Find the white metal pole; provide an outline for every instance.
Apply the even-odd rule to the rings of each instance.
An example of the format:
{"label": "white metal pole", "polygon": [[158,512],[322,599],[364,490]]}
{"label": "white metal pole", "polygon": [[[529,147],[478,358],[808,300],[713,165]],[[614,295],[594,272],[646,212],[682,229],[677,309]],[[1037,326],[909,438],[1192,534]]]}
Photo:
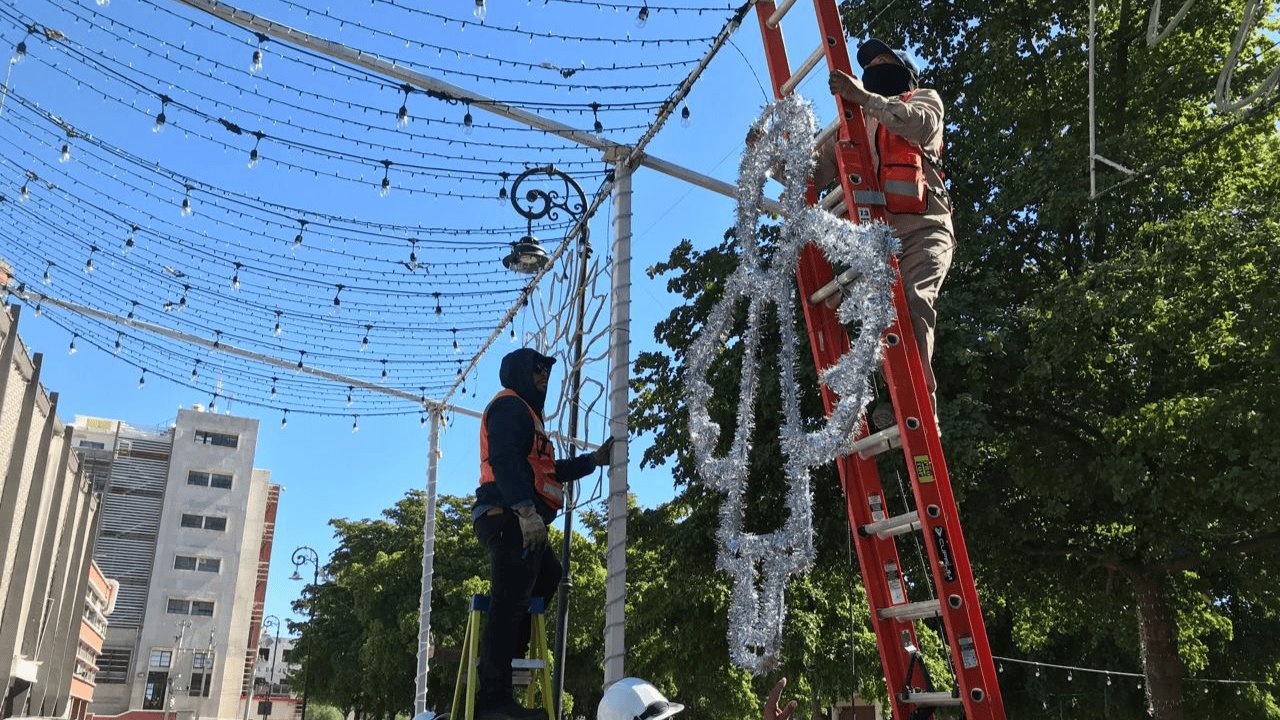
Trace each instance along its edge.
{"label": "white metal pole", "polygon": [[438,461],[441,453],[439,447],[441,413],[433,410],[430,415],[430,436],[424,524],[423,529],[422,570],[415,701],[415,720],[420,720],[427,711],[426,702],[430,644],[430,620],[433,579],[434,550],[436,529],[437,479]]}
{"label": "white metal pole", "polygon": [[614,155],[615,171],[612,261],[612,294],[609,355],[611,367],[609,382],[610,433],[617,440],[615,456],[608,472],[609,488],[607,499],[607,569],[604,640],[604,688],[624,677],[625,643],[626,551],[629,445],[628,407],[630,371],[629,353],[632,195],[631,170],[623,152]]}

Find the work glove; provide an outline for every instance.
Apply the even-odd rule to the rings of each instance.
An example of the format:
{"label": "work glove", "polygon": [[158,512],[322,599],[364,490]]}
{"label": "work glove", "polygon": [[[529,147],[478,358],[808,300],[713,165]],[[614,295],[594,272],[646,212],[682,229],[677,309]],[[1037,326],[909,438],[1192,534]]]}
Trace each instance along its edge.
{"label": "work glove", "polygon": [[525,553],[539,551],[547,541],[548,531],[545,522],[532,506],[526,506],[516,511],[523,539],[523,545]]}
{"label": "work glove", "polygon": [[605,467],[610,465],[612,461],[612,454],[615,438],[609,437],[602,445],[593,452],[593,459],[597,467]]}

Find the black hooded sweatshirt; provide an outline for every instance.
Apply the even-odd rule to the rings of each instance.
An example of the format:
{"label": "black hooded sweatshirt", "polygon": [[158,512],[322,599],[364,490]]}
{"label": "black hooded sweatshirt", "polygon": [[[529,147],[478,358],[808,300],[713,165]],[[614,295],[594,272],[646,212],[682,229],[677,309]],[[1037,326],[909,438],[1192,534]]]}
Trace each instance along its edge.
{"label": "black hooded sweatshirt", "polygon": [[[526,403],[542,418],[546,393],[534,387],[533,372],[535,361],[549,366],[556,361],[529,348],[521,348],[506,355],[501,362],[499,377],[502,387],[515,391],[525,403],[513,397],[502,397],[490,404],[485,422],[488,433],[489,462],[493,471],[495,482],[481,484],[477,491],[473,517],[477,517],[492,508],[516,509],[532,503],[545,521],[549,523],[557,516],[534,490],[533,472],[528,460],[533,444],[535,428]],[[595,467],[593,455],[588,453],[573,458],[556,461],[557,480],[566,484],[589,474]]]}

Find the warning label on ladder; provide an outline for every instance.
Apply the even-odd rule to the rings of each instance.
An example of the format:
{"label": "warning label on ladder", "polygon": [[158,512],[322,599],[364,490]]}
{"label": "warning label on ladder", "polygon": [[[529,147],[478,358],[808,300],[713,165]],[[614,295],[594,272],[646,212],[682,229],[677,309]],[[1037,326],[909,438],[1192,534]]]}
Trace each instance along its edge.
{"label": "warning label on ladder", "polygon": [[930,483],[934,481],[931,461],[928,455],[919,455],[913,457],[917,478],[920,483]]}

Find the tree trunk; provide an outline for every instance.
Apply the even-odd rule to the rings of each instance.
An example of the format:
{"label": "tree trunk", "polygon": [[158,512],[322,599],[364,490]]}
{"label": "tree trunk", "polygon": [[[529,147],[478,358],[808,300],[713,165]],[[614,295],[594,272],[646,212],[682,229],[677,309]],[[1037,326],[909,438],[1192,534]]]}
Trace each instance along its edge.
{"label": "tree trunk", "polygon": [[1141,653],[1145,678],[1145,691],[1149,714],[1156,720],[1183,720],[1182,693],[1183,669],[1178,652],[1176,618],[1167,595],[1166,574],[1160,570],[1149,574],[1132,576],[1132,580],[1135,590],[1140,631]]}

